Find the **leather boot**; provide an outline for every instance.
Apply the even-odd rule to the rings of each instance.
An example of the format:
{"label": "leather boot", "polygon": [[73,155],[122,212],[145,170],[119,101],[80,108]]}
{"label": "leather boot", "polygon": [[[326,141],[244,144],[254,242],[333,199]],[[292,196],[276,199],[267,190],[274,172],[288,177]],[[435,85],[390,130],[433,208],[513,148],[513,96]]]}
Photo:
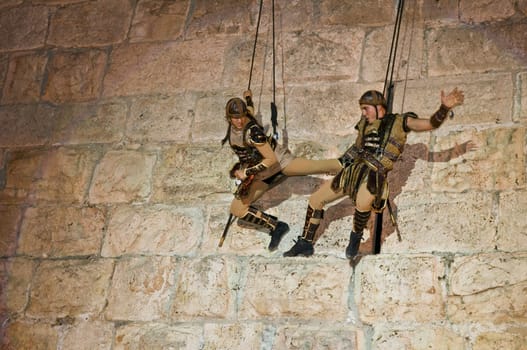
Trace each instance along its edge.
{"label": "leather boot", "polygon": [[[306,216],[305,223],[302,236],[299,236],[294,246],[283,254],[284,257],[301,256],[310,256],[314,254],[313,241],[317,230],[320,224],[320,221],[323,217],[324,210],[314,209],[308,205]],[[317,223],[310,222],[312,218],[320,220]]]}
{"label": "leather boot", "polygon": [[346,248],[346,258],[350,259],[354,258],[358,253],[360,245],[363,235],[363,231],[369,219],[371,211],[363,212],[355,210],[353,221],[353,229],[350,234],[349,244]]}
{"label": "leather boot", "polygon": [[277,249],[282,238],[289,230],[289,225],[286,223],[281,221],[277,221],[277,223],[274,229],[270,232],[271,238],[268,248],[269,251],[273,251]]}
{"label": "leather boot", "polygon": [[289,231],[289,227],[287,223],[280,221],[274,216],[261,211],[251,206],[248,211],[239,221],[241,221],[241,225],[245,227],[253,227],[258,229],[262,229],[268,231],[271,238],[268,248],[271,252],[272,251],[276,250],[283,236]]}
{"label": "leather boot", "polygon": [[362,233],[356,233],[352,231],[350,235],[350,240],[348,245],[346,248],[346,256],[349,260],[350,259],[354,258],[358,253],[360,245],[363,235]]}
{"label": "leather boot", "polygon": [[308,241],[305,239],[299,236],[297,241],[295,243],[288,251],[284,252],[283,256],[286,257],[303,256],[307,257],[313,255],[314,251],[314,248],[312,242]]}

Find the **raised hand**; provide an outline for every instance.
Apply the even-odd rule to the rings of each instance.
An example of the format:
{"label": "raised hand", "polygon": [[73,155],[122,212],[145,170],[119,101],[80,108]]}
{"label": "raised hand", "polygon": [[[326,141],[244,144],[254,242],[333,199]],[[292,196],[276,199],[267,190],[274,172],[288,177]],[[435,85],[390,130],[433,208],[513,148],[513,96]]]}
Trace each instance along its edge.
{"label": "raised hand", "polygon": [[442,104],[450,109],[460,105],[463,104],[464,100],[464,93],[456,87],[456,88],[449,93],[450,94],[445,95],[444,91],[441,91],[441,102]]}

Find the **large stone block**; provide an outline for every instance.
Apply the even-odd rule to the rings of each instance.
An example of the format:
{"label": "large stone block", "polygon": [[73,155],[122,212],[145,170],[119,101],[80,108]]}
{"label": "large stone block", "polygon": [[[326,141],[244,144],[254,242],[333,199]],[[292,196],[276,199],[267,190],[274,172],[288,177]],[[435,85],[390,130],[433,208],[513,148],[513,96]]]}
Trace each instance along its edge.
{"label": "large stone block", "polygon": [[17,105],[0,107],[0,119],[2,122],[2,128],[0,128],[0,147],[34,146],[43,145],[50,141],[56,122],[53,108],[49,106],[32,104],[28,105]]}
{"label": "large stone block", "polygon": [[397,242],[395,235],[391,235],[383,246],[383,252],[388,253],[445,252],[463,252],[492,250],[496,244],[496,219],[494,211],[495,205],[493,195],[489,193],[471,192],[456,194],[447,194],[424,192],[419,193],[413,192],[405,192],[397,198],[396,205],[398,226],[402,236],[402,242]]}
{"label": "large stone block", "polygon": [[[135,141],[146,143],[165,142],[170,141],[178,143],[186,143],[190,141],[189,138],[195,133],[201,133],[200,125],[195,125],[195,119],[199,118],[195,112],[195,95],[188,93],[171,96],[150,96],[140,97],[133,100],[131,107],[130,115],[126,123],[126,133],[127,137]],[[208,124],[214,125],[217,129],[217,123],[212,120],[207,120]]]}
{"label": "large stone block", "polygon": [[454,24],[459,22],[459,0],[443,0],[434,2],[426,1],[422,1],[422,7],[423,17],[427,24],[436,24],[440,25],[445,24]]}
{"label": "large stone block", "polygon": [[346,140],[346,144],[339,148],[339,156],[351,145],[356,133],[355,126],[360,119],[360,110],[357,101],[366,88],[356,84],[340,82],[326,85],[318,84],[308,87],[292,87],[287,94],[287,123],[290,140],[309,140],[335,147],[339,137]]}
{"label": "large stone block", "polygon": [[[0,5],[0,9],[3,8],[13,7],[22,3],[25,0],[4,0]],[[43,0],[41,1],[45,1],[47,0]]]}
{"label": "large stone block", "polygon": [[498,216],[499,219],[497,227],[497,242],[496,247],[498,250],[509,251],[519,251],[524,250],[527,245],[527,217],[525,214],[525,208],[527,208],[527,193],[524,191],[508,191],[499,193]]}
{"label": "large stone block", "polygon": [[48,60],[47,54],[42,53],[26,53],[13,55],[10,60],[6,76],[5,86],[3,92],[1,100],[2,104],[39,102],[41,91],[44,79],[45,70]]}
{"label": "large stone block", "polygon": [[7,257],[14,256],[17,247],[19,227],[22,216],[22,208],[15,206],[8,206],[0,205],[0,222],[2,223],[0,226],[0,257]]}
{"label": "large stone block", "polygon": [[68,52],[59,51],[53,55],[47,67],[47,75],[46,84],[42,98],[44,101],[48,101],[57,104],[69,102],[79,102],[96,100],[101,95],[102,81],[108,57],[107,52],[96,50]]}
{"label": "large stone block", "polygon": [[[500,127],[468,132],[466,138],[472,140],[478,148],[476,152],[470,152],[461,158],[452,160],[447,163],[438,162],[432,163],[432,190],[437,192],[444,191],[452,191],[477,190],[483,191],[498,190],[512,190],[525,188],[526,181],[525,154],[524,150],[526,130],[524,127]],[[454,138],[437,137],[436,141],[438,146],[443,149],[454,147]]]}
{"label": "large stone block", "polygon": [[132,3],[127,0],[97,0],[94,2],[88,2],[65,4],[57,9],[51,19],[47,43],[61,47],[72,47],[103,46],[122,42],[126,37],[133,12]]}
{"label": "large stone block", "polygon": [[[15,7],[9,8],[0,12],[0,51],[27,50],[43,47],[45,41],[48,24],[49,12],[48,8],[43,6],[25,6],[21,7]],[[3,0],[2,5],[6,4]]]}
{"label": "large stone block", "polygon": [[[359,73],[360,61],[362,52],[360,48],[365,35],[364,30],[355,28],[351,30],[329,30],[307,31],[287,33],[284,36],[284,55],[287,59],[287,63],[283,65],[284,69],[283,79],[289,83],[336,81],[343,80],[355,82],[359,80]],[[316,56],[312,54],[316,51]]]}
{"label": "large stone block", "polygon": [[156,155],[150,152],[126,151],[110,151],[105,154],[95,169],[89,192],[89,199],[90,203],[128,203],[145,201],[151,192],[152,172],[156,159]]}
{"label": "large stone block", "polygon": [[525,322],[527,309],[527,295],[525,291],[527,287],[527,253],[483,253],[478,255],[466,256],[461,256],[454,259],[450,269],[447,308],[448,316],[451,321],[457,323],[464,323],[468,322],[501,324],[515,322]]}
{"label": "large stone block", "polygon": [[190,41],[166,42],[151,44],[135,44],[119,46],[111,53],[110,66],[104,80],[104,96],[114,96],[148,94],[170,94],[183,89],[198,90],[206,90],[221,87],[221,79],[224,63],[224,55],[225,43],[221,40],[188,40]]}
{"label": "large stone block", "polygon": [[515,100],[519,101],[519,105],[516,105],[514,119],[517,120],[526,120],[527,116],[527,73],[518,74],[517,80],[517,84],[519,89],[520,96]]}
{"label": "large stone block", "polygon": [[124,101],[116,100],[92,104],[86,103],[78,104],[70,104],[59,106],[55,108],[53,122],[55,125],[51,138],[51,142],[55,144],[71,145],[75,144],[96,144],[117,143],[123,138],[125,131],[125,122],[128,108]]}
{"label": "large stone block", "polygon": [[61,342],[61,346],[65,349],[88,350],[98,349],[99,350],[108,350],[112,349],[113,339],[115,328],[114,324],[110,322],[85,320],[79,319],[72,325],[67,325],[66,329],[62,335]]}
{"label": "large stone block", "polygon": [[35,263],[29,259],[23,258],[16,258],[7,260],[0,260],[0,282],[2,286],[0,289],[0,297],[2,301],[0,304],[0,319],[3,323],[9,318],[23,313],[28,303],[28,298],[33,276],[33,272],[35,268]]}
{"label": "large stone block", "polygon": [[300,350],[303,349],[321,349],[344,350],[360,349],[363,348],[359,346],[361,337],[360,331],[354,326],[342,323],[332,323],[328,322],[320,323],[312,322],[314,323],[303,324],[297,325],[293,323],[278,326],[276,332],[276,338],[273,344],[276,349]]}
{"label": "large stone block", "polygon": [[439,130],[432,131],[433,135],[443,135],[446,130],[451,131],[452,129],[459,130],[461,126],[469,126],[477,124],[486,125],[484,124],[506,123],[511,121],[510,114],[502,112],[512,110],[513,92],[513,81],[509,73],[489,73],[474,75],[470,74],[457,77],[453,76],[420,80],[409,80],[405,86],[402,82],[395,85],[395,93],[393,110],[397,112],[405,112],[412,111],[422,118],[429,118],[441,106],[440,94],[442,90],[446,93],[457,87],[464,92],[465,97],[463,105],[454,108],[454,118],[446,120]]}
{"label": "large stone block", "polygon": [[113,350],[131,350],[154,349],[169,349],[192,350],[199,349],[202,345],[202,341],[203,327],[195,324],[165,324],[152,322],[147,324],[143,323],[130,323],[119,326],[116,331]]}
{"label": "large stone block", "polygon": [[183,260],[180,263],[176,290],[172,305],[170,309],[170,318],[174,320],[193,320],[202,318],[213,319],[234,319],[235,315],[236,291],[239,290],[240,268],[239,263],[228,258],[211,256],[202,258]]}
{"label": "large stone block", "polygon": [[105,311],[106,319],[111,320],[150,321],[166,318],[169,304],[173,298],[173,291],[175,275],[176,259],[169,257],[138,257],[123,259],[117,261],[108,296],[108,304]]}
{"label": "large stone block", "polygon": [[489,331],[480,333],[475,340],[473,348],[476,349],[488,350],[495,349],[505,349],[524,350],[527,343],[527,336],[525,333],[525,328],[517,327],[511,327],[502,331]]}
{"label": "large stone block", "polygon": [[100,259],[92,260],[84,259],[82,260],[47,260],[42,262],[36,270],[32,283],[29,305],[26,312],[27,316],[54,319],[68,316],[75,318],[86,314],[96,316],[102,312],[106,304],[109,282],[112,277],[113,261],[106,259]]}
{"label": "large stone block", "polygon": [[[424,78],[426,66],[425,59],[425,31],[422,25],[417,25],[409,22],[414,14],[410,12],[403,17],[404,20],[401,25],[397,50],[397,59],[391,72],[392,67],[390,65],[389,77],[395,84],[409,80],[418,80]],[[389,25],[373,30],[366,35],[363,41],[364,51],[361,57],[361,66],[360,73],[361,79],[367,82],[376,82],[383,81],[386,77],[388,65],[393,63],[389,61],[391,46],[386,44],[392,40],[394,30],[393,25]],[[413,7],[411,11],[417,11]]]}
{"label": "large stone block", "polygon": [[6,325],[5,336],[2,337],[1,342],[2,348],[8,350],[30,349],[37,350],[55,350],[59,345],[59,333],[58,329],[50,326],[50,324],[37,322],[32,320],[17,320]]}
{"label": "large stone block", "polygon": [[179,38],[183,33],[185,23],[190,5],[190,1],[171,1],[169,2],[161,0],[142,0],[138,2],[134,15],[132,25],[130,29],[129,37],[132,42],[166,40],[173,40]]}
{"label": "large stone block", "polygon": [[17,250],[18,254],[40,257],[62,257],[80,255],[95,255],[99,253],[105,228],[105,212],[98,208],[80,207],[40,206],[25,209],[22,225],[20,229],[20,237]]}
{"label": "large stone block", "polygon": [[468,73],[482,73],[490,71],[500,71],[526,66],[527,51],[525,35],[527,24],[519,22],[486,26],[484,31],[477,27],[470,28],[464,27],[443,28],[431,31],[427,38],[427,45],[430,49],[428,55],[429,66],[428,71],[430,76],[437,76]]}
{"label": "large stone block", "polygon": [[445,315],[442,278],[444,278],[445,272],[444,266],[440,258],[428,255],[413,255],[409,256],[393,255],[378,255],[362,259],[356,269],[356,275],[354,283],[354,288],[356,311],[360,320],[368,324],[377,324],[381,322],[431,322],[444,319]]}
{"label": "large stone block", "polygon": [[140,255],[193,255],[198,247],[203,229],[204,215],[200,210],[192,208],[179,208],[167,206],[157,205],[149,207],[138,207],[120,206],[112,210],[109,215],[109,220],[101,255],[107,257],[116,257],[133,254]]}
{"label": "large stone block", "polygon": [[22,150],[12,154],[7,165],[7,180],[4,192],[8,200],[51,201],[55,202],[78,203],[83,201],[96,160],[98,156],[97,152],[89,149],[54,148],[46,150],[32,150],[28,151]]}
{"label": "large stone block", "polygon": [[[186,120],[190,123],[188,133],[191,137],[192,143],[208,143],[215,142],[219,144],[226,134],[228,126],[228,122],[225,118],[225,109],[227,101],[233,97],[242,97],[244,91],[241,87],[237,90],[217,91],[211,92],[204,96],[200,96],[195,103],[195,107],[187,112]],[[270,110],[264,110],[266,120],[266,124],[269,124],[270,114]],[[256,109],[258,109],[259,101],[255,101]],[[228,148],[228,143],[223,147]],[[224,68],[228,70],[229,66]],[[229,74],[224,75],[229,77]]]}
{"label": "large stone block", "polygon": [[284,260],[278,260],[255,259],[248,262],[247,267],[246,279],[242,286],[244,291],[239,310],[239,318],[248,320],[265,319],[294,318],[298,319],[345,321],[348,311],[347,296],[352,270],[347,260],[331,258],[311,258],[307,261],[301,258],[292,258]]}
{"label": "large stone block", "polygon": [[388,0],[371,1],[363,0],[328,0],[320,2],[320,22],[325,25],[338,25],[357,26],[361,25],[376,26],[388,24],[392,22],[394,13],[393,8],[393,3]]}
{"label": "large stone block", "polygon": [[[217,144],[215,145],[174,146],[163,150],[154,174],[153,194],[151,198],[152,202],[172,203],[184,201],[196,201],[217,193],[224,193],[230,191],[232,186],[228,173],[230,168],[234,164],[230,150]],[[196,172],[196,168],[203,171]]]}
{"label": "large stone block", "polygon": [[216,324],[206,323],[204,326],[204,336],[205,340],[203,348],[208,350],[217,349],[230,349],[234,350],[257,349],[262,349],[264,345],[263,341],[265,329],[261,323],[246,323],[224,324]]}
{"label": "large stone block", "polygon": [[8,54],[0,54],[0,92],[3,90],[6,76],[8,68],[9,58]]}
{"label": "large stone block", "polygon": [[463,334],[459,334],[445,326],[427,324],[409,325],[404,326],[398,325],[379,324],[378,326],[375,326],[372,338],[372,348],[380,350],[405,349],[432,349],[437,350],[464,349],[468,349],[468,343]]}
{"label": "large stone block", "polygon": [[248,0],[226,0],[222,1],[221,6],[212,6],[208,0],[198,0],[193,2],[191,9],[189,12],[187,20],[186,36],[195,37],[212,37],[216,35],[221,35],[238,34],[252,32],[250,20],[254,15],[254,23],[256,23],[256,19],[258,7],[254,1]]}
{"label": "large stone block", "polygon": [[461,21],[469,23],[496,22],[502,21],[512,17],[515,13],[515,1],[507,1],[498,2],[486,1],[461,1],[459,5]]}
{"label": "large stone block", "polygon": [[[249,83],[252,90],[256,109],[258,112],[261,95],[266,94],[268,95],[272,93],[273,66],[272,45],[272,40],[269,35],[264,36],[260,35],[255,48],[254,45],[254,38],[247,36],[231,36],[226,43],[223,73],[221,88],[223,93],[228,96],[232,90],[235,96],[240,96]],[[283,71],[284,57],[277,52],[283,52],[284,45],[281,41],[275,44],[275,81],[278,94],[279,98],[283,87]],[[252,56],[254,53],[254,62]]]}

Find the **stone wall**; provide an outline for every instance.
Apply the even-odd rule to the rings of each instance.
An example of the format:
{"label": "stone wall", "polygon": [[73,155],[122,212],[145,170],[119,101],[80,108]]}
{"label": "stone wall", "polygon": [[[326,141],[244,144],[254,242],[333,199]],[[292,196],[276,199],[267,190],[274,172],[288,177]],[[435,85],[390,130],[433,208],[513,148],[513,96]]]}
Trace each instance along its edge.
{"label": "stone wall", "polygon": [[[314,257],[282,258],[302,228],[308,195],[327,177],[291,178],[264,196],[257,204],[291,224],[291,230],[275,253],[266,251],[267,235],[233,225],[223,247],[218,248],[234,186],[226,173],[235,160],[228,147],[219,147],[226,128],[223,107],[228,98],[241,95],[247,86],[259,4],[258,0],[3,0],[0,4],[0,300],[2,349],[501,349],[527,349],[527,205],[526,174],[527,76],[527,0],[408,0],[393,79],[397,80],[394,110],[413,111],[425,118],[439,106],[441,91],[458,87],[465,91],[465,103],[438,131],[411,135],[401,161],[391,174],[391,197],[397,212],[401,243],[385,213],[382,253],[372,256],[369,235],[361,247],[363,258],[353,267],[343,256],[354,212],[348,199],[329,206]],[[286,142],[295,154],[313,159],[339,156],[356,137],[354,126],[360,115],[356,101],[365,89],[382,89],[393,30],[396,3],[392,0],[280,0],[275,3],[276,91],[280,127],[288,126]],[[272,92],[271,2],[265,0],[251,88],[259,111],[267,125]]]}

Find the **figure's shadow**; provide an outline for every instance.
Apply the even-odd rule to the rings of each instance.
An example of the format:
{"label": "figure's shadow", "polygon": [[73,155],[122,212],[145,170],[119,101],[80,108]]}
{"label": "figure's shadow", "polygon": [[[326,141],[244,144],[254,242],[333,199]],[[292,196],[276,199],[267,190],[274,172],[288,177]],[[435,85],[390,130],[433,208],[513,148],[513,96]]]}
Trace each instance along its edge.
{"label": "figure's shadow", "polygon": [[[388,178],[390,193],[389,197],[395,217],[397,216],[397,207],[394,202],[406,184],[418,160],[423,160],[429,162],[447,162],[477,148],[472,141],[468,141],[443,151],[437,152],[430,151],[427,145],[422,143],[405,145],[405,149],[389,174]],[[300,195],[310,195],[326,180],[311,176],[289,177],[282,183],[269,190],[263,197],[258,200],[258,206],[265,210],[276,206],[290,198],[293,194]],[[319,239],[333,221],[354,214],[354,206],[350,198],[346,198],[326,209],[324,215],[324,219],[319,227],[315,241]],[[387,237],[395,232],[395,228],[391,221],[389,213],[385,210],[383,216],[383,228],[381,236],[381,242],[385,241]],[[373,245],[372,234],[366,241],[362,242],[360,250],[361,254],[367,254],[373,251]],[[368,223],[369,232],[373,232],[375,215],[372,214]]]}

